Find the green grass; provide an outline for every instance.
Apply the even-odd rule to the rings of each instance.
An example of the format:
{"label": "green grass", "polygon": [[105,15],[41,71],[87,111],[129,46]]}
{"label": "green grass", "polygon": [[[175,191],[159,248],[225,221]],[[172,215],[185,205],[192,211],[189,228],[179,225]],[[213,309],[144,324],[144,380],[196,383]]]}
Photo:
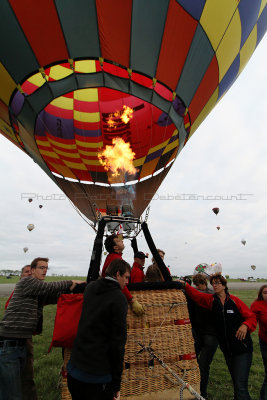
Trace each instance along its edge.
{"label": "green grass", "polygon": [[[44,308],[44,329],[42,335],[33,337],[35,361],[34,363],[35,373],[35,380],[38,391],[38,396],[39,400],[60,400],[60,392],[57,387],[59,380],[59,375],[62,364],[61,348],[54,348],[48,355],[47,351],[51,342],[54,320],[56,309],[56,305],[51,305]],[[231,380],[221,351],[218,348],[211,366],[209,386],[208,391],[209,399],[214,400],[227,400],[233,398],[233,392]],[[250,393],[252,400],[258,400],[259,396],[259,392],[261,387],[264,375],[264,369],[258,343],[257,331],[252,334],[254,345],[253,361],[250,373],[249,384]],[[239,297],[249,306],[256,297],[257,290],[248,290],[246,291],[235,291],[231,292]],[[0,298],[0,316],[2,319],[4,305],[7,298]]]}

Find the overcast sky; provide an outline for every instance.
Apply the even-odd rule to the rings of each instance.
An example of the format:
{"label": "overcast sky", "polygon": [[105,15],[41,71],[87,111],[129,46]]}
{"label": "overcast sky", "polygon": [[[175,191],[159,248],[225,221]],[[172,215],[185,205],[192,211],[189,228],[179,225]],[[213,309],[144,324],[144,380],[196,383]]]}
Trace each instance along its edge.
{"label": "overcast sky", "polygon": [[[232,277],[267,277],[267,115],[267,81],[266,77],[267,65],[267,36],[258,47],[241,75],[216,107],[197,130],[179,155],[162,185],[152,201],[148,224],[156,245],[166,251],[166,262],[170,267],[173,274],[179,275],[192,274],[195,267],[200,263],[208,263],[221,262],[223,274],[228,274]],[[1,229],[0,234],[0,268],[18,269],[38,256],[48,256],[50,260],[50,273],[87,275],[95,232],[76,212],[60,190],[32,160],[5,138],[0,135],[0,183],[1,187],[0,206]],[[132,262],[132,252],[129,242],[125,241],[126,248],[123,256],[127,261]],[[141,234],[138,237],[140,250],[150,252]],[[27,229],[28,223],[34,223],[35,229],[30,233]],[[212,207],[219,207],[221,212],[216,216],[212,211]],[[26,198],[28,193],[32,193],[33,202],[29,204]],[[27,253],[22,252],[25,245],[30,249]],[[256,271],[250,269],[252,264],[257,266]],[[245,247],[241,242],[242,238],[246,240]]]}

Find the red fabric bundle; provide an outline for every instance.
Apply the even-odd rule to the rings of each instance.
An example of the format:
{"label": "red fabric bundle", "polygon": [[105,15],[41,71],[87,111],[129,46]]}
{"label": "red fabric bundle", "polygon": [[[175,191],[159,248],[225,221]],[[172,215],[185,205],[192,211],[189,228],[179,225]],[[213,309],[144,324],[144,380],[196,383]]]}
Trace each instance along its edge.
{"label": "red fabric bundle", "polygon": [[62,294],[59,298],[57,304],[57,310],[55,319],[53,335],[51,344],[48,351],[50,351],[52,347],[64,347],[71,348],[77,333],[79,320],[80,320],[83,302],[83,294]]}

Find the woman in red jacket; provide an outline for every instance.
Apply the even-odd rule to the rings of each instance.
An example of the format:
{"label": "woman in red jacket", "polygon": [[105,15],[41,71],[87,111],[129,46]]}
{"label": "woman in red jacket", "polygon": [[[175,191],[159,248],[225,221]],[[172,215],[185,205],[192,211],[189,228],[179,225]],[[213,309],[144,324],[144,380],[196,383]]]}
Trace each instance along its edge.
{"label": "woman in red jacket", "polygon": [[211,315],[215,326],[216,332],[220,347],[224,355],[234,386],[234,399],[243,400],[251,400],[248,390],[248,379],[252,358],[253,347],[250,335],[256,328],[257,323],[256,318],[252,311],[237,297],[229,294],[227,285],[227,281],[221,274],[216,274],[210,277],[210,282],[213,287],[214,294],[202,293],[184,282],[186,292],[193,301],[197,302],[198,305],[211,310]]}
{"label": "woman in red jacket", "polygon": [[255,313],[257,320],[259,323],[259,342],[265,370],[265,376],[262,387],[260,393],[260,400],[267,400],[267,285],[263,285],[259,290],[257,299],[253,302],[251,306],[251,310]]}

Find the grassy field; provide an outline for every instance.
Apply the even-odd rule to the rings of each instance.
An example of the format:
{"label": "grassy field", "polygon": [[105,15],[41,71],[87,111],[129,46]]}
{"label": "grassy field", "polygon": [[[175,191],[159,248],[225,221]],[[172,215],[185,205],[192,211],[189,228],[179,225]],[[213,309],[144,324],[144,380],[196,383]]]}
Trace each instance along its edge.
{"label": "grassy field", "polygon": [[[47,351],[51,342],[56,306],[52,305],[44,308],[44,327],[43,334],[33,338],[34,343],[35,365],[35,379],[38,390],[39,400],[60,400],[60,394],[58,387],[62,362],[61,349],[55,347],[48,355]],[[208,391],[209,399],[214,400],[218,400],[231,399],[233,396],[233,392],[231,380],[223,357],[221,351],[217,350],[214,360],[211,366],[210,379]],[[254,344],[253,363],[251,369],[249,381],[249,389],[252,400],[258,400],[260,388],[263,380],[264,372],[261,356],[258,343],[257,331],[252,334]],[[256,290],[249,290],[247,291],[233,291],[232,293],[239,297],[249,306],[256,297]],[[7,298],[0,298],[0,317],[2,317],[5,302]]]}

